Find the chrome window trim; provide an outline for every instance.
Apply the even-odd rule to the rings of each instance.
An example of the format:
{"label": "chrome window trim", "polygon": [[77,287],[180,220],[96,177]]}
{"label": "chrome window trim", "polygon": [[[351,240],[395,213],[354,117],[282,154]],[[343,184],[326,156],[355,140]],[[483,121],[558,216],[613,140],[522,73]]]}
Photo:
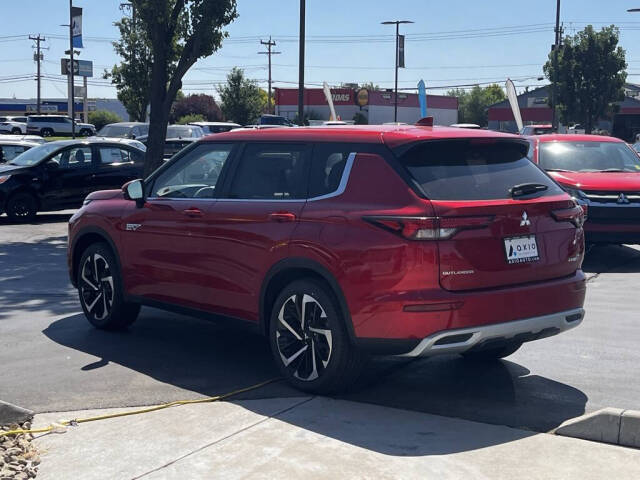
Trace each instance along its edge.
{"label": "chrome window trim", "polygon": [[343,194],[346,188],[350,175],[357,152],[352,152],[348,155],[347,159],[338,188],[333,192],[319,196],[313,197],[308,199],[307,201],[315,201],[322,200],[339,196]]}
{"label": "chrome window trim", "polygon": [[275,198],[269,199],[249,199],[227,198],[198,198],[194,197],[190,198],[178,198],[151,196],[146,199],[149,200],[185,201],[204,200],[222,202],[249,202],[253,203],[258,202],[263,202],[296,203],[322,200],[340,196],[345,192],[357,152],[352,152],[348,155],[338,188],[334,192],[310,198],[290,199],[279,199]]}

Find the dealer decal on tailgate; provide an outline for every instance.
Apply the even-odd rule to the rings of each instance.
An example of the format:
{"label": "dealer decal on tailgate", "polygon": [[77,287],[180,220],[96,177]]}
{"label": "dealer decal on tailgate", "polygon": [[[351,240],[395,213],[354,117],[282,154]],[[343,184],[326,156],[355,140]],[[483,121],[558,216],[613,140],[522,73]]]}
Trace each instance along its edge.
{"label": "dealer decal on tailgate", "polygon": [[504,243],[507,262],[510,264],[524,263],[533,262],[539,260],[538,248],[535,235],[518,237],[505,238]]}

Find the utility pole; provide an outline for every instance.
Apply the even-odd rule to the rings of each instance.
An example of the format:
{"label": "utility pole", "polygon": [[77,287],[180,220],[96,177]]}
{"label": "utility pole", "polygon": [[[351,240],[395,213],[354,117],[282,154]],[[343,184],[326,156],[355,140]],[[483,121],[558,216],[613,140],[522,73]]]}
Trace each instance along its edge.
{"label": "utility pole", "polygon": [[555,30],[555,40],[553,50],[553,56],[554,70],[552,90],[552,129],[557,132],[558,126],[557,104],[558,90],[558,52],[560,45],[561,36],[560,21],[560,4],[561,0],[557,0]]}
{"label": "utility pole", "polygon": [[276,51],[272,51],[272,47],[276,45],[276,42],[271,40],[271,35],[267,42],[261,40],[259,44],[267,46],[267,51],[258,52],[258,54],[263,54],[268,55],[268,112],[273,114],[272,109],[272,68],[271,55],[281,54],[281,52]]}
{"label": "utility pole", "polygon": [[300,0],[299,41],[299,77],[298,100],[298,122],[300,126],[304,125],[303,113],[304,109],[304,73],[305,51],[305,0]]}
{"label": "utility pole", "polygon": [[69,41],[70,63],[69,70],[70,84],[69,88],[70,108],[70,112],[72,123],[72,138],[75,139],[75,104],[74,81],[74,57],[73,34],[73,6],[72,4],[73,0],[69,0]]}
{"label": "utility pole", "polygon": [[37,73],[36,77],[37,85],[37,114],[41,114],[41,61],[43,60],[43,56],[41,52],[41,47],[40,45],[42,41],[46,41],[46,37],[41,37],[39,33],[37,37],[29,35],[29,39],[36,42],[36,54],[33,56],[37,64]]}
{"label": "utility pole", "polygon": [[[400,38],[399,31],[399,24],[407,24],[414,23],[413,21],[404,20],[400,21],[385,21],[380,23],[386,25],[396,25],[395,44],[395,78],[394,101],[394,122],[397,122],[398,98],[398,72],[400,56],[399,55],[400,51],[399,38]],[[404,69],[404,64],[402,66]]]}

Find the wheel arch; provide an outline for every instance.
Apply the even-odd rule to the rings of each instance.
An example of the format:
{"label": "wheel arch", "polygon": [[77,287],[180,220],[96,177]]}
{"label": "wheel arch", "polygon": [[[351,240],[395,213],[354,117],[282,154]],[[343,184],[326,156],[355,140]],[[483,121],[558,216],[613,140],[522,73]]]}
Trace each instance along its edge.
{"label": "wheel arch", "polygon": [[71,282],[75,288],[77,286],[76,281],[78,269],[78,265],[83,252],[92,244],[101,242],[106,243],[113,252],[119,272],[122,272],[119,254],[116,246],[109,234],[104,230],[98,227],[85,227],[76,234],[71,245],[70,254],[71,258],[70,271]]}
{"label": "wheel arch", "polygon": [[280,261],[271,267],[265,276],[260,293],[259,315],[260,329],[261,333],[268,336],[271,310],[280,291],[288,284],[298,279],[305,278],[316,279],[326,286],[335,297],[340,307],[350,341],[355,343],[355,335],[350,313],[344,294],[338,282],[333,274],[318,262],[304,258],[289,258]]}

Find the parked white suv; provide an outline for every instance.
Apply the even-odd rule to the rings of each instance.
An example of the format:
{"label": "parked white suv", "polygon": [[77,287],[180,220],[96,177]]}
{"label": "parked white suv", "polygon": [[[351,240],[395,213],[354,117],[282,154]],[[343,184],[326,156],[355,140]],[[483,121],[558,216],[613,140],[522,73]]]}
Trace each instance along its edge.
{"label": "parked white suv", "polygon": [[0,118],[0,134],[26,134],[26,128],[27,116],[4,116]]}
{"label": "parked white suv", "polygon": [[[44,137],[53,136],[62,136],[71,135],[72,131],[72,122],[71,118],[63,115],[32,115],[27,118],[27,133],[32,134],[38,134]],[[88,136],[95,135],[96,131],[95,126],[91,124],[75,122],[75,133],[84,136]]]}

